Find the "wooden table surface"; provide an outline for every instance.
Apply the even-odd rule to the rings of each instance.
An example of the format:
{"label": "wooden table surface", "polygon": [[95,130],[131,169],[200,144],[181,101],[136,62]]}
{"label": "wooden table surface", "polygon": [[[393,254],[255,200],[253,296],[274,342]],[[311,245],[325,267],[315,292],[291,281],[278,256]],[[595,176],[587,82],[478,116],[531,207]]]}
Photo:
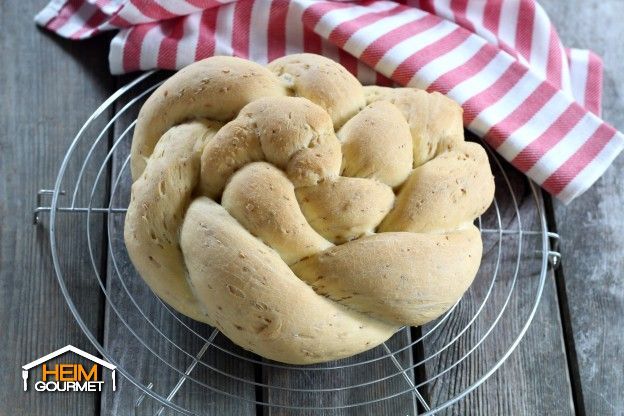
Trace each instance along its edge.
{"label": "wooden table surface", "polygon": [[[43,0],[22,0],[3,3],[0,13],[0,49],[2,53],[0,84],[0,365],[0,415],[65,414],[69,415],[132,414],[133,402],[140,393],[121,379],[122,391],[112,394],[34,394],[22,392],[19,366],[69,343],[94,353],[94,349],[77,325],[63,297],[53,271],[45,225],[34,228],[31,216],[38,188],[50,187],[70,141],[88,116],[111,93],[130,78],[116,79],[107,72],[108,35],[81,42],[68,42],[35,28],[32,17],[43,6]],[[624,157],[620,156],[595,186],[568,206],[545,198],[550,229],[561,234],[562,268],[549,272],[536,318],[517,350],[499,372],[463,400],[442,413],[447,414],[502,414],[525,415],[551,414],[624,415],[624,229]],[[590,47],[604,58],[605,68],[603,107],[605,120],[624,130],[624,24],[624,1],[616,0],[541,1],[568,47]],[[85,283],[75,288],[88,309],[88,323],[108,341],[110,348],[125,348],[115,343],[115,324],[104,324],[109,310],[97,289]],[[207,400],[211,405],[204,409],[209,414],[295,414],[277,409],[261,409],[243,402],[189,393],[188,401]],[[408,400],[375,409],[375,414],[414,414],[414,403]],[[137,372],[154,363],[139,355],[128,360]],[[67,238],[60,243],[62,250],[78,250],[79,242]],[[230,371],[248,372],[254,369],[232,361]],[[262,376],[266,379],[283,377],[276,371]],[[81,224],[68,224],[69,229],[80,233]],[[104,273],[111,266],[101,253]],[[253,399],[254,390],[238,392]],[[411,361],[411,355],[399,359]],[[290,379],[294,386],[301,381]],[[427,394],[437,395],[435,388]]]}

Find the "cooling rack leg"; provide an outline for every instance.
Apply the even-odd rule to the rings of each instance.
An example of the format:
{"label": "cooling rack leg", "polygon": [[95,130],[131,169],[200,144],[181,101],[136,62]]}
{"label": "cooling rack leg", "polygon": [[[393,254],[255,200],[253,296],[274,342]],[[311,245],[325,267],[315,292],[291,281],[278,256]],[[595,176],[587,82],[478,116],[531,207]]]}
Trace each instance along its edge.
{"label": "cooling rack leg", "polygon": [[548,258],[551,265],[554,269],[558,268],[560,264],[561,260],[561,254],[559,250],[559,244],[560,238],[559,234],[552,232],[548,232],[548,236],[550,240],[551,249],[548,253]]}
{"label": "cooling rack leg", "polygon": [[[48,189],[41,189],[37,192],[36,199],[36,205],[33,211],[33,224],[37,226],[40,222],[40,218],[39,214],[42,212],[49,212],[50,208],[49,206],[43,206],[43,196],[50,196],[54,194],[54,190]],[[62,190],[58,193],[61,195],[65,195],[65,191]]]}
{"label": "cooling rack leg", "polygon": [[[383,346],[385,350],[389,355],[390,358],[393,363],[402,373],[403,377],[411,388],[413,396],[418,400],[426,411],[430,410],[428,403],[424,399],[420,393],[412,380],[409,376],[406,371],[401,365],[388,346],[383,342]],[[417,410],[414,408],[414,414],[417,415]]]}
{"label": "cooling rack leg", "polygon": [[[561,252],[558,251],[560,238],[559,234],[552,232],[547,232],[551,249],[545,253],[548,257],[548,261],[553,269],[557,269],[560,265],[562,256]],[[545,254],[541,251],[536,249],[535,254]]]}

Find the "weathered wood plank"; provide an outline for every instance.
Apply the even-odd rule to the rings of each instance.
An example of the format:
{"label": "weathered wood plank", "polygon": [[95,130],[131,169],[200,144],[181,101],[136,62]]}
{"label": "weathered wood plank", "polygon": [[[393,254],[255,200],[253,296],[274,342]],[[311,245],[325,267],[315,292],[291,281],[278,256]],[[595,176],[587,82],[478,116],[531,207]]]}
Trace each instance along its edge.
{"label": "weathered wood plank", "polygon": [[[20,366],[67,344],[72,344],[91,352],[95,351],[76,323],[60,292],[52,266],[46,225],[35,228],[32,224],[32,210],[38,188],[52,186],[61,161],[73,137],[90,114],[109,93],[113,81],[107,70],[106,49],[107,39],[103,38],[79,43],[64,41],[35,29],[32,17],[44,4],[39,1],[4,2],[0,14],[0,48],[3,54],[0,82],[0,225],[0,325],[2,335],[0,389],[0,413],[8,412],[13,415],[54,414],[95,414],[99,398],[94,394],[22,392]],[[66,216],[59,219],[59,227],[68,235],[80,237],[59,239],[59,251],[73,256],[64,256],[60,263],[68,275],[68,287],[85,316],[86,322],[97,333],[103,317],[100,297],[85,250],[85,221]],[[75,176],[78,166],[72,162],[67,174]],[[92,226],[101,228],[101,220],[96,219]],[[47,215],[43,215],[43,221],[47,224]]]}
{"label": "weathered wood plank", "polygon": [[[619,156],[603,177],[589,190],[567,206],[555,201],[555,215],[558,231],[562,235],[561,250],[563,257],[561,272],[558,277],[567,294],[574,348],[577,356],[583,401],[588,415],[624,415],[624,293],[624,215],[621,210],[624,205],[624,180],[621,173],[624,168],[624,158]],[[561,2],[549,0],[543,4],[557,26],[560,37],[570,46],[589,47],[603,57],[605,67],[603,102],[603,117],[617,128],[624,129],[624,50],[621,46],[624,29],[620,19],[624,12],[624,3],[620,1],[575,1]]]}
{"label": "weathered wood plank", "polygon": [[[194,356],[199,353],[214,329],[179,315],[175,315],[159,301],[135,271],[128,257],[123,239],[123,215],[115,215],[110,222],[112,253],[109,257],[107,287],[111,299],[106,305],[105,345],[114,357],[120,357],[120,365],[145,385],[153,383],[153,390],[166,398],[182,376],[178,371],[183,372],[192,364]],[[254,365],[219,351],[213,346],[208,348],[180,390],[173,398],[174,403],[185,409],[207,415],[236,415],[255,414],[255,404],[210,391],[210,387],[252,401],[255,397],[254,377],[255,373]],[[113,155],[112,184],[120,176],[118,187],[113,196],[114,206],[128,207],[131,182],[129,165],[124,165],[130,150],[132,130],[128,135],[122,140]],[[129,414],[142,393],[125,378],[119,383],[118,392],[104,392],[101,408],[101,414]],[[136,117],[140,106],[135,104],[115,124],[114,140],[118,140],[124,131]],[[151,415],[162,406],[154,400],[147,398],[138,409],[138,415]],[[220,334],[215,340],[216,344],[245,356],[249,355],[233,345]],[[117,113],[121,110],[127,99],[122,99],[116,107]],[[125,77],[119,86],[133,78]],[[233,376],[249,382],[236,381]],[[134,331],[135,336],[127,329],[126,325]]]}
{"label": "weathered wood plank", "polygon": [[[428,396],[432,409],[460,394],[492,368],[510,347],[530,313],[537,295],[540,266],[539,260],[540,240],[536,235],[512,233],[501,235],[489,232],[483,233],[484,258],[479,272],[472,286],[449,318],[423,342],[425,357],[433,357],[425,363],[427,380],[442,375],[428,383]],[[549,271],[540,304],[532,324],[519,346],[498,371],[472,393],[440,414],[460,414],[569,415],[574,413],[556,294],[554,289],[553,274]],[[510,193],[501,173],[493,164],[497,188],[496,197],[501,218],[500,225],[493,207],[482,218],[482,228],[495,229],[538,231],[540,227],[532,195],[524,177],[505,164],[505,168],[518,200],[520,223]],[[434,323],[422,328],[425,333],[433,328]],[[461,330],[470,324],[469,329],[458,338]],[[485,305],[474,320],[481,304]],[[500,262],[497,266],[500,239]],[[466,360],[461,359],[474,348]]]}
{"label": "weathered wood plank", "polygon": [[[388,357],[373,362],[338,369],[312,370],[306,371],[275,368],[267,366],[263,367],[263,378],[266,385],[274,387],[265,389],[265,400],[272,405],[329,408],[337,408],[333,410],[301,410],[277,407],[267,407],[264,414],[281,416],[292,415],[355,415],[368,414],[391,415],[415,415],[417,411],[417,399],[410,391],[410,385],[393,361]],[[388,355],[388,351],[381,346],[351,358],[319,365],[313,367],[328,368],[363,362]],[[393,352],[408,346],[411,342],[409,330],[405,329],[394,335],[386,344],[389,350]],[[409,369],[413,363],[411,347],[394,355],[398,363],[404,369]],[[360,404],[374,400],[372,404],[343,408],[355,404]],[[413,371],[409,370],[404,373],[413,381]],[[322,392],[321,389],[337,389]],[[296,389],[313,391],[292,391]]]}

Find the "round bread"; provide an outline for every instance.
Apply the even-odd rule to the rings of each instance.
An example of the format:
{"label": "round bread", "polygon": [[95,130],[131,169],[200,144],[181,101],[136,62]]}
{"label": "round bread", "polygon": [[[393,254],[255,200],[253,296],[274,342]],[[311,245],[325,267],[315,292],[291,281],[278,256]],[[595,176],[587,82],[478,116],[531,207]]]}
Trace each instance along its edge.
{"label": "round bread", "polygon": [[179,312],[215,327],[241,347],[267,358],[287,363],[308,364],[348,357],[381,344],[403,325],[418,326],[435,319],[457,302],[472,282],[480,264],[483,243],[472,221],[486,210],[493,198],[494,184],[485,150],[477,144],[464,142],[461,107],[442,95],[409,88],[364,87],[338,63],[317,55],[301,54],[279,58],[266,67],[234,57],[214,57],[192,64],[171,77],[151,95],[141,109],[134,133],[131,156],[132,194],[125,221],[125,240],[132,263],[155,293]]}

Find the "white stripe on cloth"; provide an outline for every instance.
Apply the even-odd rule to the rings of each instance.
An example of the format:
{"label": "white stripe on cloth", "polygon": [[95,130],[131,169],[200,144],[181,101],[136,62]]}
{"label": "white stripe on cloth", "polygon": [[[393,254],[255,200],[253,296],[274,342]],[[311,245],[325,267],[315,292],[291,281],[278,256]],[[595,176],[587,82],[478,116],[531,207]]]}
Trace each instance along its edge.
{"label": "white stripe on cloth", "polygon": [[233,51],[232,46],[232,29],[234,14],[235,4],[231,3],[220,7],[218,12],[217,19],[215,37],[215,55],[232,55]]}
{"label": "white stripe on cloth", "polygon": [[500,52],[480,71],[476,74],[460,83],[448,92],[448,96],[461,104],[465,103],[467,100],[487,89],[502,76],[504,72],[508,69],[512,62],[505,53]]}
{"label": "white stripe on cloth", "polygon": [[563,138],[545,153],[531,169],[526,173],[536,182],[541,185],[552,173],[552,167],[555,166],[559,167],[571,157],[585,141],[592,136],[599,126],[592,118],[590,113],[586,113],[581,119]]}
{"label": "white stripe on cloth", "polygon": [[515,44],[516,36],[516,32],[518,25],[518,15],[520,2],[512,0],[503,0],[501,10],[499,22],[499,29],[498,38],[502,40],[506,45],[512,46]]}
{"label": "white stripe on cloth", "polygon": [[173,14],[180,15],[189,15],[203,10],[196,6],[189,3],[185,0],[153,0],[164,9],[168,11]]}
{"label": "white stripe on cloth", "polygon": [[455,30],[456,26],[446,21],[441,21],[437,25],[404,40],[400,42],[386,52],[382,58],[375,67],[376,70],[389,77],[391,77],[396,68],[402,63],[411,55],[417,52],[430,44],[435,42]]}
{"label": "white stripe on cloth", "polygon": [[35,17],[34,19],[37,24],[41,26],[46,26],[50,21],[56,17],[67,2],[67,0],[51,0]]}
{"label": "white stripe on cloth", "polygon": [[624,150],[624,137],[617,131],[615,136],[609,140],[605,146],[590,163],[586,165],[582,171],[566,185],[562,191],[556,197],[566,204],[570,202],[598,180],[612,163],[616,156]]}
{"label": "white stripe on cloth", "polygon": [[78,9],[77,12],[70,17],[62,26],[57,29],[57,33],[62,36],[69,38],[82,28],[89,19],[96,13],[98,9],[87,3],[83,3]]}
{"label": "white stripe on cloth", "polygon": [[561,66],[562,70],[561,75],[561,82],[563,90],[568,96],[571,100],[575,100],[571,88],[571,83],[569,69],[568,61],[566,56],[566,52],[562,44],[558,43],[556,47],[558,48],[561,59]]}
{"label": "white stripe on cloth", "polygon": [[255,3],[252,9],[250,28],[251,32],[249,38],[249,59],[262,64],[268,63],[268,36],[271,36],[266,29],[269,25],[269,19],[270,7],[262,3]]}
{"label": "white stripe on cloth", "polygon": [[588,78],[589,54],[588,50],[570,49],[569,52],[570,77],[571,83],[571,89],[573,96],[577,102],[584,106],[586,105],[585,97],[587,78]]}
{"label": "white stripe on cloth", "polygon": [[532,69],[543,79],[547,79],[548,51],[550,47],[550,31],[551,27],[548,18],[542,8],[536,5],[534,12],[534,22],[532,30],[531,48],[529,61]]}
{"label": "white stripe on cloth", "polygon": [[124,5],[119,12],[119,16],[125,20],[133,24],[138,24],[152,22],[150,21],[154,20],[145,15],[131,2],[127,1]]}
{"label": "white stripe on cloth", "polygon": [[534,140],[542,135],[557,119],[562,114],[566,111],[569,101],[563,92],[558,91],[547,101],[545,105],[524,124],[509,135],[505,141],[496,150],[506,159],[511,161]]}
{"label": "white stripe on cloth", "polygon": [[479,1],[469,0],[466,10],[466,17],[469,21],[473,22],[473,26],[477,26],[476,21],[480,25],[483,20],[483,18],[486,2],[478,0]]}
{"label": "white stripe on cloth", "polygon": [[182,67],[194,62],[195,52],[199,37],[199,29],[201,17],[201,13],[195,13],[184,18],[184,34],[182,38],[178,43],[176,54],[176,67]]}
{"label": "white stripe on cloth", "polygon": [[289,2],[286,20],[286,31],[285,35],[286,39],[286,54],[298,53],[304,50],[303,23],[302,25],[303,14],[306,8],[310,6],[312,3],[293,2]]}
{"label": "white stripe on cloth", "polygon": [[112,39],[109,52],[109,66],[111,74],[120,74],[124,73],[123,60],[123,52],[126,44],[127,39],[132,29],[123,29]]}
{"label": "white stripe on cloth", "polygon": [[154,26],[146,33],[141,47],[140,56],[140,64],[141,68],[147,68],[156,67],[159,54],[160,45],[165,37],[161,26]]}
{"label": "white stripe on cloth", "polygon": [[528,70],[517,83],[504,95],[497,101],[492,103],[477,115],[468,128],[480,135],[485,135],[491,127],[498,124],[523,103],[532,92],[540,85],[542,80],[537,77]]}
{"label": "white stripe on cloth", "polygon": [[452,50],[431,61],[420,69],[412,78],[407,85],[417,88],[426,89],[437,79],[442,75],[465,64],[470,59],[482,48],[485,43],[481,38],[475,35],[470,35],[464,42]]}
{"label": "white stripe on cloth", "polygon": [[374,3],[370,6],[355,6],[333,10],[325,14],[319,21],[314,29],[315,32],[325,38],[329,37],[332,30],[342,23],[355,19],[365,14],[377,12],[381,12],[396,7],[396,3],[388,1],[380,1]]}
{"label": "white stripe on cloth", "polygon": [[414,22],[428,15],[429,14],[416,9],[410,9],[379,20],[361,28],[354,33],[344,45],[344,49],[348,51],[354,56],[359,57],[369,45],[382,36],[396,28],[406,24]]}

